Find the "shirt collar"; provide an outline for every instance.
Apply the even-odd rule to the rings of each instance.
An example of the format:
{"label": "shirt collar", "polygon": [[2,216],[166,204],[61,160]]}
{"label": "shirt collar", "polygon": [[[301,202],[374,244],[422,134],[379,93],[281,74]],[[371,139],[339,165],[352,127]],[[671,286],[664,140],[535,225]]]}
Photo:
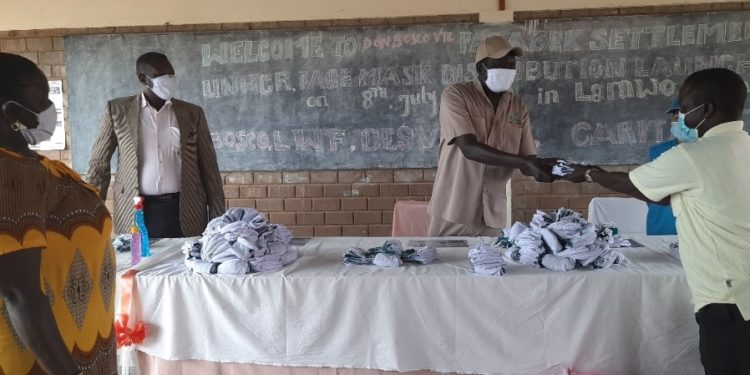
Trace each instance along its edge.
{"label": "shirt collar", "polygon": [[718,135],[729,132],[741,131],[744,126],[744,122],[741,120],[736,121],[728,122],[717,125],[707,131],[703,136],[703,138],[710,137]]}
{"label": "shirt collar", "polygon": [[[141,108],[151,108],[155,110],[156,112],[156,109],[152,106],[150,104],[145,96],[145,93],[141,92]],[[172,101],[170,100],[166,100],[164,105],[161,109],[171,107],[172,103]]]}

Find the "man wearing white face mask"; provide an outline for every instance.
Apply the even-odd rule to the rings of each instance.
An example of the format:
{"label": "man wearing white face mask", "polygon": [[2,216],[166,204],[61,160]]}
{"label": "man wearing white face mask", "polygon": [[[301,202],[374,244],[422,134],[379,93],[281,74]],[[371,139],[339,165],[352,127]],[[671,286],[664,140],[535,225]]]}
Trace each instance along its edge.
{"label": "man wearing white face mask", "polygon": [[481,41],[475,56],[478,78],[474,81],[456,84],[446,88],[441,97],[440,112],[441,131],[438,167],[432,196],[428,210],[431,218],[428,236],[496,236],[506,223],[506,184],[515,168],[541,182],[552,182],[552,162],[536,158],[536,148],[527,109],[521,98],[509,91],[515,77],[516,57],[522,55],[522,49],[512,47],[505,38],[494,36]]}
{"label": "man wearing white face mask", "polygon": [[144,89],[139,95],[115,99],[109,102],[92,152],[87,175],[89,182],[99,188],[102,199],[106,199],[111,176],[110,163],[114,150],[118,150],[118,167],[113,185],[115,224],[115,233],[128,233],[133,221],[132,197],[145,197],[144,212],[149,236],[153,238],[179,237],[200,235],[209,220],[224,213],[225,203],[222,182],[211,137],[203,110],[198,106],[173,98],[177,89],[174,69],[165,55],[151,51],[139,57],[136,63],[137,76]]}
{"label": "man wearing white face mask", "polygon": [[57,124],[57,113],[54,103],[51,103],[46,109],[39,113],[35,112],[15,101],[8,101],[3,106],[4,109],[10,106],[16,106],[28,116],[33,116],[36,120],[37,124],[36,128],[29,128],[19,121],[15,126],[17,131],[19,131],[27,142],[32,145],[48,140],[52,137]]}

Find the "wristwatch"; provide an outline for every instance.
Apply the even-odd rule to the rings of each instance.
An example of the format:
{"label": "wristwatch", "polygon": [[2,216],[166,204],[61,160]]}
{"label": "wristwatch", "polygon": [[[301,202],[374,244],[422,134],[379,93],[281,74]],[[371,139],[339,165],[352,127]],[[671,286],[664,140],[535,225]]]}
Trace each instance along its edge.
{"label": "wristwatch", "polygon": [[591,171],[595,169],[589,169],[584,172],[585,181],[588,183],[592,183],[594,182],[590,174]]}

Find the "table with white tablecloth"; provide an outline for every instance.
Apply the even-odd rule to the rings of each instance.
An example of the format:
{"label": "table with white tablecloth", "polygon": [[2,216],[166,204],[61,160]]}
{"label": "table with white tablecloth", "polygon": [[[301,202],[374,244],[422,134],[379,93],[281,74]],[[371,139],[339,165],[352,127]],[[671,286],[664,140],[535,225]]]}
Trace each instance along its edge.
{"label": "table with white tablecloth", "polygon": [[[561,364],[583,371],[594,371],[604,374],[700,374],[697,330],[690,295],[680,263],[669,254],[668,244],[674,237],[635,237],[645,247],[622,249],[630,263],[605,270],[576,270],[562,273],[510,264],[504,276],[484,276],[473,273],[467,257],[468,248],[439,248],[439,260],[430,265],[408,265],[392,268],[343,265],[341,255],[350,246],[366,248],[382,245],[384,238],[314,238],[300,249],[300,259],[280,271],[239,276],[194,274],[186,268],[176,244],[142,263],[135,278],[131,319],[145,321],[150,329],[147,339],[137,348],[141,356],[166,361],[196,360],[224,364],[370,369],[404,371],[427,370],[444,372],[513,374],[531,374]],[[487,239],[465,238],[470,245]]]}

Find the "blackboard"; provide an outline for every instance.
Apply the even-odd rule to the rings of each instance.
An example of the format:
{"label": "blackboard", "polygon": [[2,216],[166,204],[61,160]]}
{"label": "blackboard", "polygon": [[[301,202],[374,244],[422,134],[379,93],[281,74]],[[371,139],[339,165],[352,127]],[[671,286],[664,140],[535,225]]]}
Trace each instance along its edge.
{"label": "blackboard", "polygon": [[716,66],[731,68],[747,79],[750,65],[750,12],[590,18],[571,20],[543,20],[509,24],[447,24],[306,30],[285,30],[72,36],[64,38],[74,169],[84,172],[107,100],[141,92],[135,74],[135,58],[146,51],[161,51],[171,58],[181,87],[177,97],[200,105],[205,109],[222,171],[277,170],[416,168],[436,166],[439,130],[437,114],[441,92],[447,85],[474,79],[474,50],[484,36],[502,35],[527,52],[519,61],[514,92],[522,95],[531,113],[531,119],[541,156],[559,156],[582,162],[601,164],[630,164],[646,162],[648,146],[670,138],[665,113],[685,77],[693,71]]}

